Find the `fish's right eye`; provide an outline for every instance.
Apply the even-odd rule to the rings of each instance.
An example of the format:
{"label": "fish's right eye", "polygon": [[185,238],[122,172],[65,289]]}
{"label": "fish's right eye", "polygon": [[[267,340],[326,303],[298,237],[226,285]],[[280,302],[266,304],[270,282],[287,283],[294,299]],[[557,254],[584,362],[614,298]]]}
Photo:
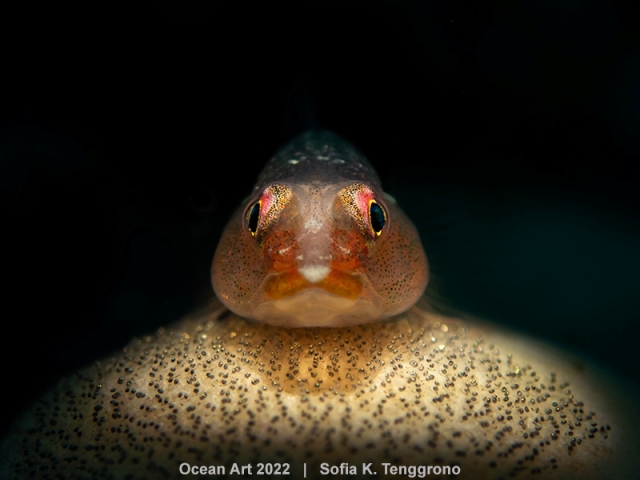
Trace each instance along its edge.
{"label": "fish's right eye", "polygon": [[246,224],[249,231],[251,232],[252,236],[255,236],[258,226],[260,214],[261,205],[261,201],[256,201],[248,210],[246,216]]}
{"label": "fish's right eye", "polygon": [[264,189],[261,196],[254,199],[247,207],[244,214],[244,228],[250,232],[252,236],[260,243],[273,225],[281,218],[282,213],[286,211],[288,206],[291,201],[293,194],[292,190],[287,186],[279,184],[273,184]]}

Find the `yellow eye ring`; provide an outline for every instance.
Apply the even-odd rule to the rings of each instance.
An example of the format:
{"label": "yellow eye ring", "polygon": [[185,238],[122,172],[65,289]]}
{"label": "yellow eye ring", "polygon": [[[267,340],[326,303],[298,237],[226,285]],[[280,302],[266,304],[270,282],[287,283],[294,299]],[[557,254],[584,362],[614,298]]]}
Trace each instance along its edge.
{"label": "yellow eye ring", "polygon": [[387,214],[384,208],[373,199],[368,201],[369,211],[369,222],[371,227],[373,231],[376,236],[380,236],[384,227],[387,222]]}
{"label": "yellow eye ring", "polygon": [[246,226],[250,232],[252,236],[255,236],[256,234],[259,222],[262,201],[260,200],[252,205],[247,211],[245,218]]}

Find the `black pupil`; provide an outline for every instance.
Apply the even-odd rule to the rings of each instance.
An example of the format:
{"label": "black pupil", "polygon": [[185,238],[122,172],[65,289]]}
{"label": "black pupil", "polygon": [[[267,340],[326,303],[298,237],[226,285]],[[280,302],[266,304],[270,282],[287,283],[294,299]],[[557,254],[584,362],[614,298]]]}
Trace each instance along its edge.
{"label": "black pupil", "polygon": [[370,206],[370,213],[371,225],[375,233],[377,234],[381,232],[386,222],[385,214],[381,206],[374,202],[372,202]]}
{"label": "black pupil", "polygon": [[256,233],[259,219],[260,207],[260,203],[258,202],[251,207],[248,218],[248,227],[250,231],[254,234]]}

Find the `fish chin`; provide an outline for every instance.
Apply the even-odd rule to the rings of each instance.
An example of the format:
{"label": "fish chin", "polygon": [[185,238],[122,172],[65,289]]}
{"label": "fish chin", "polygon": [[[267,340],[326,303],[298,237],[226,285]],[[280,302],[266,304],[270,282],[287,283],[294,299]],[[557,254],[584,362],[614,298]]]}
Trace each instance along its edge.
{"label": "fish chin", "polygon": [[295,294],[281,299],[264,301],[254,309],[251,315],[256,320],[273,325],[289,327],[340,327],[371,322],[379,319],[384,316],[380,308],[371,302],[361,298],[350,299],[331,293],[319,288],[309,288]]}

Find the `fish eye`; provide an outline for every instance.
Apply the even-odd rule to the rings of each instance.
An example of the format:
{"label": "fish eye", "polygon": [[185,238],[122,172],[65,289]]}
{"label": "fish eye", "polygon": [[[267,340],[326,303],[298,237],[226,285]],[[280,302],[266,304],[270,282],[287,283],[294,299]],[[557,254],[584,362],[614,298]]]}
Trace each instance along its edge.
{"label": "fish eye", "polygon": [[380,235],[385,225],[387,220],[387,216],[386,212],[382,206],[372,199],[369,203],[369,213],[370,223],[373,230],[377,237]]}
{"label": "fish eye", "polygon": [[255,236],[257,230],[259,219],[261,207],[261,201],[256,201],[248,210],[246,216],[246,222],[248,230],[251,232],[252,236]]}

